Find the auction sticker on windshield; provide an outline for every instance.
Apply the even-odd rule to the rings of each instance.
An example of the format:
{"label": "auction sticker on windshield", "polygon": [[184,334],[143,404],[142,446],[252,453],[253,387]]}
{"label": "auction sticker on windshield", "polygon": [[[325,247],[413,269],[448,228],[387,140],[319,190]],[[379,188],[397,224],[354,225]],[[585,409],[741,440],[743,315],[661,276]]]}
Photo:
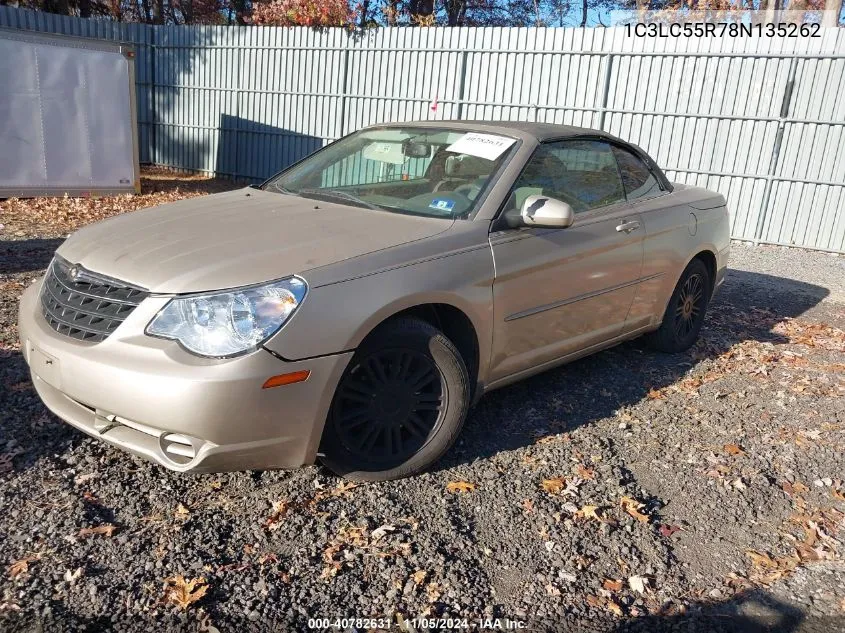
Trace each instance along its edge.
{"label": "auction sticker on windshield", "polygon": [[467,133],[460,138],[448,147],[446,151],[457,153],[465,154],[482,158],[489,160],[494,160],[497,158],[515,142],[515,139],[501,136],[477,133]]}

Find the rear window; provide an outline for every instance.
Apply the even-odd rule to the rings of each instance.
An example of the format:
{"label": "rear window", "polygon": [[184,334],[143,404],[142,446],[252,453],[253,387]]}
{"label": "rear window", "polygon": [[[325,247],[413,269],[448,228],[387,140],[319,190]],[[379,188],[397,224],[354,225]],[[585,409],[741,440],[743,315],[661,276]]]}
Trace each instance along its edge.
{"label": "rear window", "polygon": [[654,197],[663,193],[657,180],[643,161],[629,151],[613,145],[612,150],[618,164],[623,185],[628,200],[633,202]]}

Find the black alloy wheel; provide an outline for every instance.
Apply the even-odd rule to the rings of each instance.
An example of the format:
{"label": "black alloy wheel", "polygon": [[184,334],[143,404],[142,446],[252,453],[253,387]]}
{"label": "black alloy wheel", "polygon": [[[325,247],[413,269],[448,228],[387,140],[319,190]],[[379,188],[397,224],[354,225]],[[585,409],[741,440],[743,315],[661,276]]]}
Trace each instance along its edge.
{"label": "black alloy wheel", "polygon": [[379,349],[363,359],[346,375],[339,388],[332,411],[331,422],[340,441],[348,453],[355,458],[388,468],[398,466],[415,454],[438,428],[448,401],[448,385],[432,359],[417,350],[406,348]]}
{"label": "black alloy wheel", "polygon": [[381,326],[362,343],[339,381],[326,422],[320,448],[323,463],[336,473],[351,479],[377,481],[400,478],[423,470],[439,459],[455,440],[466,416],[470,399],[468,373],[460,353],[446,336],[426,321],[410,318],[399,318]]}
{"label": "black alloy wheel", "polygon": [[650,345],[660,351],[671,353],[683,352],[693,345],[697,339],[702,326],[712,291],[711,281],[707,266],[697,257],[691,261],[682,274],[667,305],[660,328],[646,336]]}
{"label": "black alloy wheel", "polygon": [[704,280],[700,274],[695,273],[687,277],[677,299],[674,322],[675,335],[680,339],[686,339],[703,316],[704,290]]}

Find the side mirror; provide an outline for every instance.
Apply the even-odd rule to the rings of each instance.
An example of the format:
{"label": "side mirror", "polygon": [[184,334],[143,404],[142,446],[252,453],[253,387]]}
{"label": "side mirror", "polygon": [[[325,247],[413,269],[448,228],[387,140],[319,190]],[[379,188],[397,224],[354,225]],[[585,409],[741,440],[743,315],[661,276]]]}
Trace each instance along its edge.
{"label": "side mirror", "polygon": [[540,195],[530,195],[525,200],[520,211],[521,219],[526,226],[533,226],[551,228],[567,228],[573,224],[575,217],[572,207],[566,202]]}

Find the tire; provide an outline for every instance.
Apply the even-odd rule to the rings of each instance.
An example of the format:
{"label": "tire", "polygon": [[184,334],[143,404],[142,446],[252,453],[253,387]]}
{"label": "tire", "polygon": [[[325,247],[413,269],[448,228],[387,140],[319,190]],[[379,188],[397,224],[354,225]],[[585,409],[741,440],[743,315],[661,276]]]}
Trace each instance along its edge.
{"label": "tire", "polygon": [[400,318],[382,325],[367,338],[357,351],[338,384],[327,419],[320,446],[321,462],[335,473],[348,479],[363,481],[383,481],[405,477],[421,472],[433,464],[452,446],[462,427],[470,405],[470,382],[465,363],[455,345],[439,330],[427,322],[413,318]]}
{"label": "tire", "polygon": [[668,353],[677,353],[685,351],[695,343],[699,335],[711,295],[712,286],[707,266],[699,259],[693,259],[686,268],[680,278],[669,301],[660,328],[646,336],[647,343],[656,350]]}

